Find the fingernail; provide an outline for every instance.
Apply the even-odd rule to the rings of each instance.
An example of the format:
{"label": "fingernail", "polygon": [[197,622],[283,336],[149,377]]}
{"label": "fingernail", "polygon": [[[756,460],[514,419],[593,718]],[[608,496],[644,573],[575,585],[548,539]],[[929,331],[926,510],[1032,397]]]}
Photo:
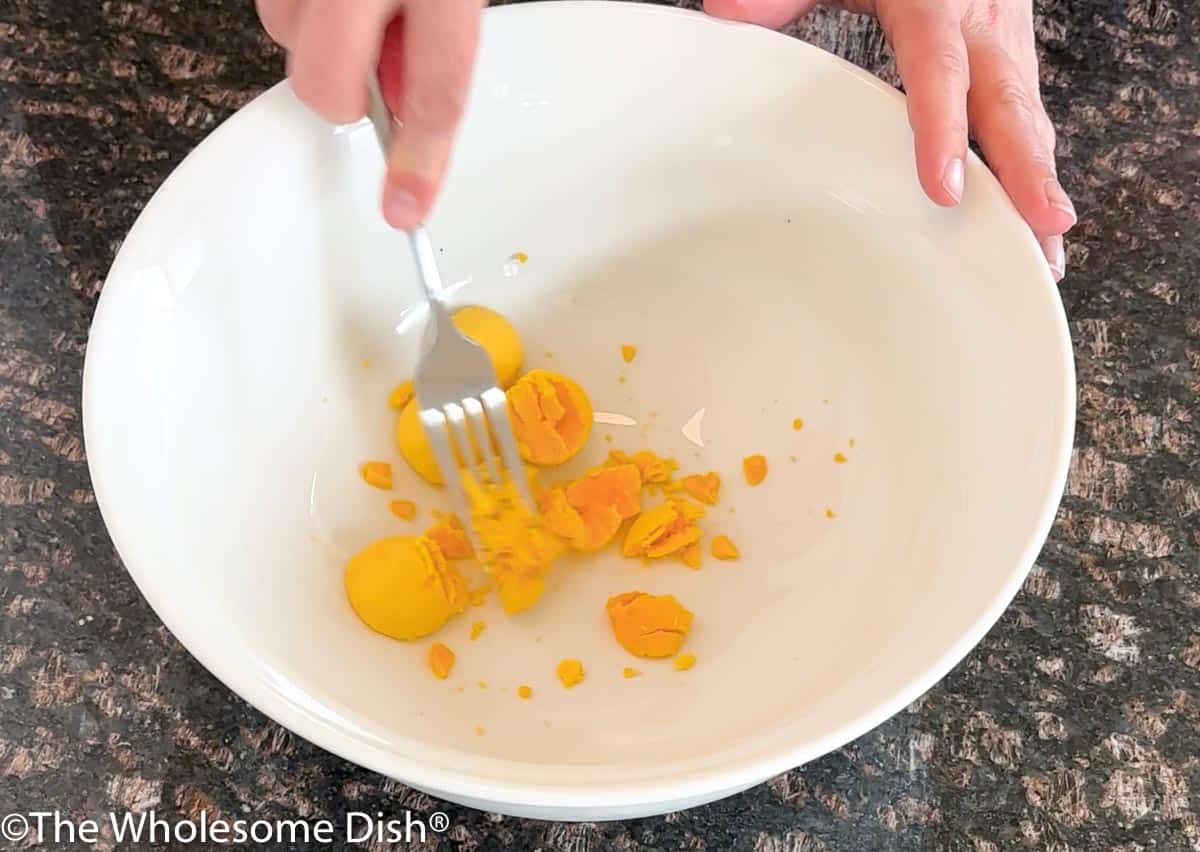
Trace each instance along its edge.
{"label": "fingernail", "polygon": [[1041,238],[1040,244],[1048,262],[1055,281],[1061,281],[1065,274],[1065,254],[1063,237],[1059,234]]}
{"label": "fingernail", "polygon": [[407,189],[389,182],[385,187],[382,205],[384,218],[393,228],[404,230],[411,230],[419,224],[419,211],[416,197]]}
{"label": "fingernail", "polygon": [[945,166],[942,182],[942,187],[956,204],[961,200],[964,188],[964,166],[962,158],[954,158]]}
{"label": "fingernail", "polygon": [[1077,214],[1071,201],[1059,182],[1053,178],[1045,180],[1044,189],[1046,198],[1049,205],[1070,215],[1072,226],[1077,220]]}

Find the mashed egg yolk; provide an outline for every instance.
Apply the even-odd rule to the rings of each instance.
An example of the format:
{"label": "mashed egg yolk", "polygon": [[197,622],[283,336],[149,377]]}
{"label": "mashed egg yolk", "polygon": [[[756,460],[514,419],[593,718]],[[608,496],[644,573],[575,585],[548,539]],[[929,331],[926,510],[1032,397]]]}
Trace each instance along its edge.
{"label": "mashed egg yolk", "polygon": [[370,627],[380,633],[401,640],[410,640],[426,636],[440,628],[452,617],[463,610],[467,602],[466,582],[460,572],[447,562],[435,543],[423,536],[396,536],[375,541],[350,559],[345,570],[344,583],[348,599],[356,614]]}
{"label": "mashed egg yolk", "polygon": [[641,512],[641,476],[637,467],[631,464],[596,467],[563,488],[555,488],[543,497],[542,510],[547,528],[564,539],[576,550],[593,551],[604,547],[616,534],[622,522]]}
{"label": "mashed egg yolk", "polygon": [[629,652],[639,657],[658,658],[672,656],[678,652],[692,623],[693,615],[673,595],[653,595],[638,591],[632,591],[610,597],[605,607],[616,639]]}
{"label": "mashed egg yolk", "polygon": [[535,369],[521,377],[508,391],[508,405],[514,433],[520,453],[525,460],[536,465],[557,465],[567,461],[582,449],[592,430],[593,412],[590,400],[579,385],[565,376],[544,369]]}

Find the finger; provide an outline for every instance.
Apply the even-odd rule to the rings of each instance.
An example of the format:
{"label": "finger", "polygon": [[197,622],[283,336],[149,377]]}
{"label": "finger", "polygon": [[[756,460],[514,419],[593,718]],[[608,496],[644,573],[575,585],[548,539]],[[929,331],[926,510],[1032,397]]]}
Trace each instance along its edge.
{"label": "finger", "polygon": [[290,50],[288,64],[292,87],[299,98],[327,120],[336,123],[348,123],[365,116],[367,99],[366,88],[367,75],[373,72],[379,53],[381,36],[384,26],[396,4],[395,0],[354,0],[348,3],[337,0],[318,0],[305,4],[301,12],[294,44]]}
{"label": "finger", "polygon": [[974,42],[969,39],[971,86],[968,98],[968,113],[973,131],[988,161],[1018,210],[1039,237],[1065,233],[1074,225],[1077,217],[1073,205],[1057,179],[1052,143],[1044,129],[1049,126],[1038,93],[1001,47],[985,37]]}
{"label": "finger", "polygon": [[922,1],[896,8],[893,4],[880,7],[881,21],[896,57],[897,67],[906,90],[908,117],[913,131],[917,172],[923,190],[932,201],[944,206],[955,206],[962,198],[968,137],[967,120],[967,94],[970,83],[968,56],[959,21],[945,3]]}
{"label": "finger", "polygon": [[394,228],[412,229],[427,216],[447,165],[453,140],[467,97],[477,41],[481,8],[478,0],[411,0],[405,7],[401,50],[403,81],[397,115],[400,121],[394,134],[383,198],[383,215]]}
{"label": "finger", "polygon": [[290,48],[294,40],[300,17],[302,6],[301,0],[256,0],[257,11],[264,28],[271,39],[285,48]]}
{"label": "finger", "polygon": [[1063,235],[1049,235],[1038,240],[1056,282],[1061,281],[1065,274],[1065,252]]}
{"label": "finger", "polygon": [[818,0],[704,0],[703,8],[705,12],[716,17],[747,22],[775,29],[780,28],[805,15],[817,5]]}

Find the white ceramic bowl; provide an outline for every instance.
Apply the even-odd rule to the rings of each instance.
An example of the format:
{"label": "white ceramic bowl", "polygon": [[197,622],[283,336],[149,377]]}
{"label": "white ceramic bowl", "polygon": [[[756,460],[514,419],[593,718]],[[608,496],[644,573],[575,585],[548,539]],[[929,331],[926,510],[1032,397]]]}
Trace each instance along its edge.
{"label": "white ceramic bowl", "polygon": [[[476,80],[451,177],[431,223],[446,281],[463,282],[456,298],[501,309],[524,333],[531,365],[552,365],[581,379],[599,409],[635,416],[641,427],[599,427],[588,460],[615,446],[675,454],[685,469],[721,471],[726,488],[707,525],[741,544],[742,562],[643,566],[610,553],[567,569],[535,610],[509,619],[492,604],[458,619],[438,635],[460,654],[450,681],[437,682],[423,666],[427,643],[395,643],[364,628],[342,594],[343,559],[370,539],[406,528],[355,472],[363,459],[395,460],[399,492],[429,511],[441,498],[407,471],[394,449],[387,391],[410,372],[416,285],[405,239],[387,229],[376,212],[381,164],[368,126],[330,131],[280,85],[227,121],[176,170],[138,219],[110,273],[94,322],[83,384],[86,441],[99,504],[126,566],[166,626],[225,684],[280,723],[330,751],[448,799],[515,815],[603,819],[661,812],[720,798],[836,748],[883,721],[938,681],[982,637],[1014,595],[1046,536],[1065,480],[1074,417],[1072,357],[1062,306],[1035,242],[981,162],[971,159],[962,207],[942,211],[920,195],[901,96],[855,67],[785,36],[658,7],[559,2],[488,10]],[[634,588],[675,594],[696,613],[694,670],[631,660],[612,639],[602,610],[606,595]],[[767,483],[750,490],[739,475],[742,456],[759,451],[771,460]],[[569,692],[552,675],[560,657],[581,657],[588,679]],[[680,425],[703,406],[705,449],[683,438]],[[476,616],[489,623],[478,642],[465,635]],[[620,361],[619,344],[639,345],[633,365]],[[620,671],[633,661],[646,674],[626,681]],[[534,685],[532,700],[515,698],[518,683]]]}

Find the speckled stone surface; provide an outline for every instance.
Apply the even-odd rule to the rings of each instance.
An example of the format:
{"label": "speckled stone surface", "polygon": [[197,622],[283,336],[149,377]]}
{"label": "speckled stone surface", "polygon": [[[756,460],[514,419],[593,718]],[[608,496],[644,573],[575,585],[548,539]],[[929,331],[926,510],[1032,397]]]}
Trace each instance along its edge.
{"label": "speckled stone surface", "polygon": [[[346,811],[447,811],[453,827],[408,848],[558,850],[799,850],[1200,849],[1200,285],[1200,8],[1194,0],[1051,0],[1037,4],[1046,96],[1060,131],[1060,172],[1082,215],[1069,243],[1069,273],[1063,285],[1079,371],[1077,446],[1066,496],[1048,544],[1018,598],[986,639],[942,684],[898,716],[849,746],[733,799],[685,813],[625,823],[554,825],[488,815],[441,803],[329,755],[272,724],[215,681],[161,626],[119,564],[95,506],[81,442],[79,387],[88,323],[113,253],[144,203],[179,160],[224,118],[281,75],[282,58],[257,28],[250,0],[43,2],[1,0],[0,25],[0,813],[57,808],[77,819],[114,810],[155,808],[165,816],[336,819]],[[894,67],[874,24],[822,11],[798,27],[800,34],[892,80]]]}

